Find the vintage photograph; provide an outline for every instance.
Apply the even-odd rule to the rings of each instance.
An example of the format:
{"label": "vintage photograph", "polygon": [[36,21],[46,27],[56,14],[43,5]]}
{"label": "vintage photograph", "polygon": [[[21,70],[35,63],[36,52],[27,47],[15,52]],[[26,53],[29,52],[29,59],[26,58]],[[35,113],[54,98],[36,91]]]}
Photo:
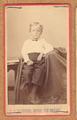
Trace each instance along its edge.
{"label": "vintage photograph", "polygon": [[64,114],[69,114],[70,112],[70,89],[69,68],[69,51],[70,53],[69,44],[69,5],[45,4],[27,4],[23,5],[6,5],[5,8],[5,53],[6,59],[5,63],[6,63],[5,95],[5,100],[6,106],[5,104],[6,114],[9,115],[43,115]]}
{"label": "vintage photograph", "polygon": [[76,24],[75,22],[76,26],[76,114],[77,112],[77,7],[76,10]]}

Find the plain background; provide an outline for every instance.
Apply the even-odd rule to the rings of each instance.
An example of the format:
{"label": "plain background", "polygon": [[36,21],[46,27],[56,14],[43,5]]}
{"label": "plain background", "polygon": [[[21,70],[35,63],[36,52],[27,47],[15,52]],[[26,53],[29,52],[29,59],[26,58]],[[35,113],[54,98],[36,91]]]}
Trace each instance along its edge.
{"label": "plain background", "polygon": [[77,110],[77,7],[76,9],[76,112]]}
{"label": "plain background", "polygon": [[61,6],[57,6],[49,5],[51,6],[43,5],[45,6],[41,5],[36,6],[34,5],[32,6],[20,6],[16,7],[12,6],[10,7],[6,7],[6,17],[5,21],[6,29],[6,33],[7,51],[7,58],[10,59],[16,59],[21,56],[21,51],[24,41],[29,38],[29,24],[33,22],[40,22],[40,24],[42,24],[44,28],[43,33],[41,37],[46,39],[46,41],[50,43],[54,47],[62,47],[67,48],[67,42],[69,39],[69,9],[70,8]]}

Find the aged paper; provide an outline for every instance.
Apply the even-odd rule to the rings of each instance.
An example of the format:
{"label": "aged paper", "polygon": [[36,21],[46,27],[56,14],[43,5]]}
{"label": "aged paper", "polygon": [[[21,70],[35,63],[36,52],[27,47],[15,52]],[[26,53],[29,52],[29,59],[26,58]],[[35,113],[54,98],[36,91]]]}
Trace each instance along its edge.
{"label": "aged paper", "polygon": [[[1,47],[0,56],[0,83],[0,93],[1,91],[0,100],[0,119],[3,120],[14,120],[21,119],[36,120],[34,119],[41,120],[49,120],[53,119],[54,120],[75,120],[76,118],[76,112],[75,108],[77,104],[75,102],[75,97],[75,90],[76,86],[75,81],[75,67],[74,69],[75,65],[74,59],[75,51],[75,29],[74,25],[75,11],[76,13],[75,8],[77,5],[77,1],[75,0],[74,1],[64,0],[63,1],[59,0],[52,0],[54,1],[45,0],[39,1],[41,0],[35,1],[37,0],[1,0],[0,3],[0,40],[0,49]],[[48,15],[53,17],[52,18],[51,22],[53,20],[52,25],[48,19],[47,18],[48,16],[44,17],[45,13],[43,11],[43,16],[41,11],[40,10],[41,16],[40,18],[44,21],[39,21],[42,25],[43,25],[44,29],[42,36],[43,37],[45,37],[47,42],[51,44],[56,48],[60,47],[65,48],[63,51],[67,50],[68,51],[68,41],[70,44],[70,52],[67,52],[68,54],[67,53],[68,57],[70,53],[70,59],[66,61],[69,62],[70,60],[70,66],[67,65],[67,69],[70,68],[67,73],[67,77],[66,75],[68,81],[66,85],[66,89],[67,96],[65,95],[68,100],[68,104],[64,99],[65,97],[62,99],[65,101],[60,101],[54,97],[51,98],[51,101],[45,101],[45,103],[36,104],[28,103],[22,104],[22,102],[21,103],[17,103],[15,99],[16,99],[15,89],[14,86],[16,86],[15,78],[17,77],[15,73],[15,71],[17,68],[20,59],[20,55],[23,43],[28,38],[29,34],[28,29],[29,31],[29,24],[30,24],[35,21],[32,14],[31,18],[31,22],[28,15],[22,11],[22,8],[24,8],[26,3],[28,4],[37,3],[42,4],[42,3],[46,4],[50,4],[49,6],[57,5],[55,8],[57,9],[57,13],[56,11],[54,15],[54,10],[53,11],[53,15],[51,15],[52,11],[48,6],[49,11],[50,12],[46,11]],[[67,24],[70,28],[68,31],[68,33],[70,29],[70,37],[67,32],[67,36],[71,38],[69,38],[70,42],[66,38],[65,31],[67,29],[63,29],[66,21],[71,24]],[[67,9],[67,16],[70,20],[65,19],[64,15],[65,11],[66,7],[68,9],[70,5],[70,16],[68,11]],[[53,85],[57,88],[54,89],[57,91],[58,86]],[[37,18],[37,16],[39,15],[36,15],[36,20],[35,22],[39,20]],[[62,49],[56,49],[54,50],[59,50],[60,53]],[[60,10],[60,15],[59,17],[58,10]],[[63,15],[62,17],[63,17],[62,21],[59,20],[61,20],[61,15]],[[58,15],[54,20],[54,16]],[[27,18],[23,17],[27,15]],[[59,21],[60,25],[59,23],[54,21]],[[62,35],[62,29],[64,33]],[[56,35],[52,34],[56,32]],[[58,43],[57,41],[58,37],[59,39]],[[66,66],[65,62],[61,62],[65,64]],[[64,9],[64,12],[61,10]],[[37,10],[35,10],[36,12],[37,14]],[[22,15],[19,13],[23,13]],[[22,4],[22,7],[21,6],[20,4]],[[57,6],[60,5],[61,3],[61,6]],[[63,40],[60,39],[63,38]],[[7,67],[10,66],[12,67]],[[68,74],[69,71],[69,76]],[[20,99],[23,100],[22,98]]]}
{"label": "aged paper", "polygon": [[[6,79],[5,92],[6,114],[9,115],[40,115],[45,115],[45,114],[49,115],[53,115],[58,114],[58,115],[63,114],[70,114],[70,89],[69,68],[69,18],[69,5],[58,5],[46,4],[40,5],[42,4],[36,5],[38,4],[30,5],[25,4],[21,5],[6,5],[5,8],[5,37],[6,45],[5,49],[6,59],[6,70],[8,73],[6,72]],[[26,79],[28,79],[29,78],[24,78],[23,76],[23,81],[21,77],[23,75],[24,77],[24,73],[22,73],[22,70],[25,70],[23,63],[21,63],[19,70],[15,67],[19,67],[19,59],[18,59],[21,55],[22,46],[23,46],[25,40],[27,39],[38,38],[37,36],[33,36],[34,34],[38,35],[35,33],[33,33],[36,29],[32,27],[30,33],[29,30],[29,26],[31,23],[35,24],[35,25],[39,23],[43,26],[43,31],[41,41],[41,45],[43,37],[49,43],[53,46],[53,50],[50,50],[50,52],[46,61],[47,62],[46,67],[48,73],[46,71],[45,73],[43,83],[38,87],[38,92],[36,93],[36,97],[38,97],[38,100],[32,96],[34,95],[32,94],[31,96],[29,95],[27,97],[26,92],[28,90],[25,90],[26,86],[28,86],[26,83]],[[25,51],[31,51],[28,53],[33,53],[32,51],[36,52],[40,50],[40,46],[38,41],[36,45],[34,42],[30,42],[27,47],[26,45],[25,47]],[[33,71],[32,75],[30,79],[30,84],[28,80],[27,80],[30,85],[31,88],[33,84],[37,86],[38,86],[38,83],[35,84],[36,79],[38,79],[39,74],[40,74],[37,68],[33,66]],[[29,65],[26,69],[25,73],[26,72],[28,72],[28,68],[30,73],[32,69]],[[25,84],[23,90],[23,92],[20,91],[22,84]],[[35,50],[33,47],[29,47],[32,46],[29,44],[35,44]],[[39,82],[43,80],[42,79],[43,75],[42,75],[41,74]],[[31,90],[28,94],[31,94],[31,91],[33,94],[33,88]],[[34,65],[37,65],[40,64],[35,62]],[[39,45],[39,48],[36,48],[37,44]],[[37,73],[37,78],[36,76],[34,81],[34,77]],[[32,38],[30,38],[30,35],[32,35]],[[51,62],[50,64],[49,60],[50,58]],[[40,92],[42,92],[42,97],[40,93]],[[42,65],[38,67],[41,70],[40,68]],[[42,72],[42,74],[43,74],[44,68]],[[45,76],[47,74],[49,75]],[[48,66],[49,63],[49,68]],[[20,72],[21,69],[21,74]],[[43,89],[40,88],[42,87]]]}
{"label": "aged paper", "polygon": [[76,9],[76,112],[77,110],[77,7]]}

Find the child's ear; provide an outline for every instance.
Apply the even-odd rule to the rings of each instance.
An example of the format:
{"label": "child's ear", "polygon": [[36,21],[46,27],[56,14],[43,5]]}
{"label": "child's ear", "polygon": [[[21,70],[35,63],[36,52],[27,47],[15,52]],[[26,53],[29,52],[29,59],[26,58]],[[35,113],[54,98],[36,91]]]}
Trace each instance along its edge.
{"label": "child's ear", "polygon": [[41,29],[41,34],[43,31],[43,27],[44,26],[40,25]]}

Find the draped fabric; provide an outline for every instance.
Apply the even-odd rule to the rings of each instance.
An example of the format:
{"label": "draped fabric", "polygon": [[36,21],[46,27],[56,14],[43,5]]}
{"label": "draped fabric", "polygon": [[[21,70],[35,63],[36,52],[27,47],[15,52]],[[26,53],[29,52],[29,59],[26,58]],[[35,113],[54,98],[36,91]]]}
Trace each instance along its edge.
{"label": "draped fabric", "polygon": [[[66,57],[67,56],[66,51],[64,48],[54,48],[54,50],[48,53],[45,58],[45,68],[44,73],[41,77],[42,80],[43,78],[43,83],[41,88],[39,89],[38,90],[38,95],[41,100],[42,105],[44,103],[57,103],[55,104],[61,103],[59,104],[66,103],[67,101],[66,96],[68,95],[66,93],[67,89],[67,80],[66,76],[68,75],[66,75],[67,69],[66,71],[67,66]],[[22,76],[22,71],[24,63],[25,62],[21,59],[20,59],[18,67],[16,80],[15,89],[15,103],[18,104],[24,104],[23,100],[24,102],[25,100],[23,99],[27,99],[27,96],[25,95],[25,91],[24,88],[22,93],[21,94],[20,87],[20,86],[23,81],[23,79],[21,78],[24,78],[20,76]]]}

